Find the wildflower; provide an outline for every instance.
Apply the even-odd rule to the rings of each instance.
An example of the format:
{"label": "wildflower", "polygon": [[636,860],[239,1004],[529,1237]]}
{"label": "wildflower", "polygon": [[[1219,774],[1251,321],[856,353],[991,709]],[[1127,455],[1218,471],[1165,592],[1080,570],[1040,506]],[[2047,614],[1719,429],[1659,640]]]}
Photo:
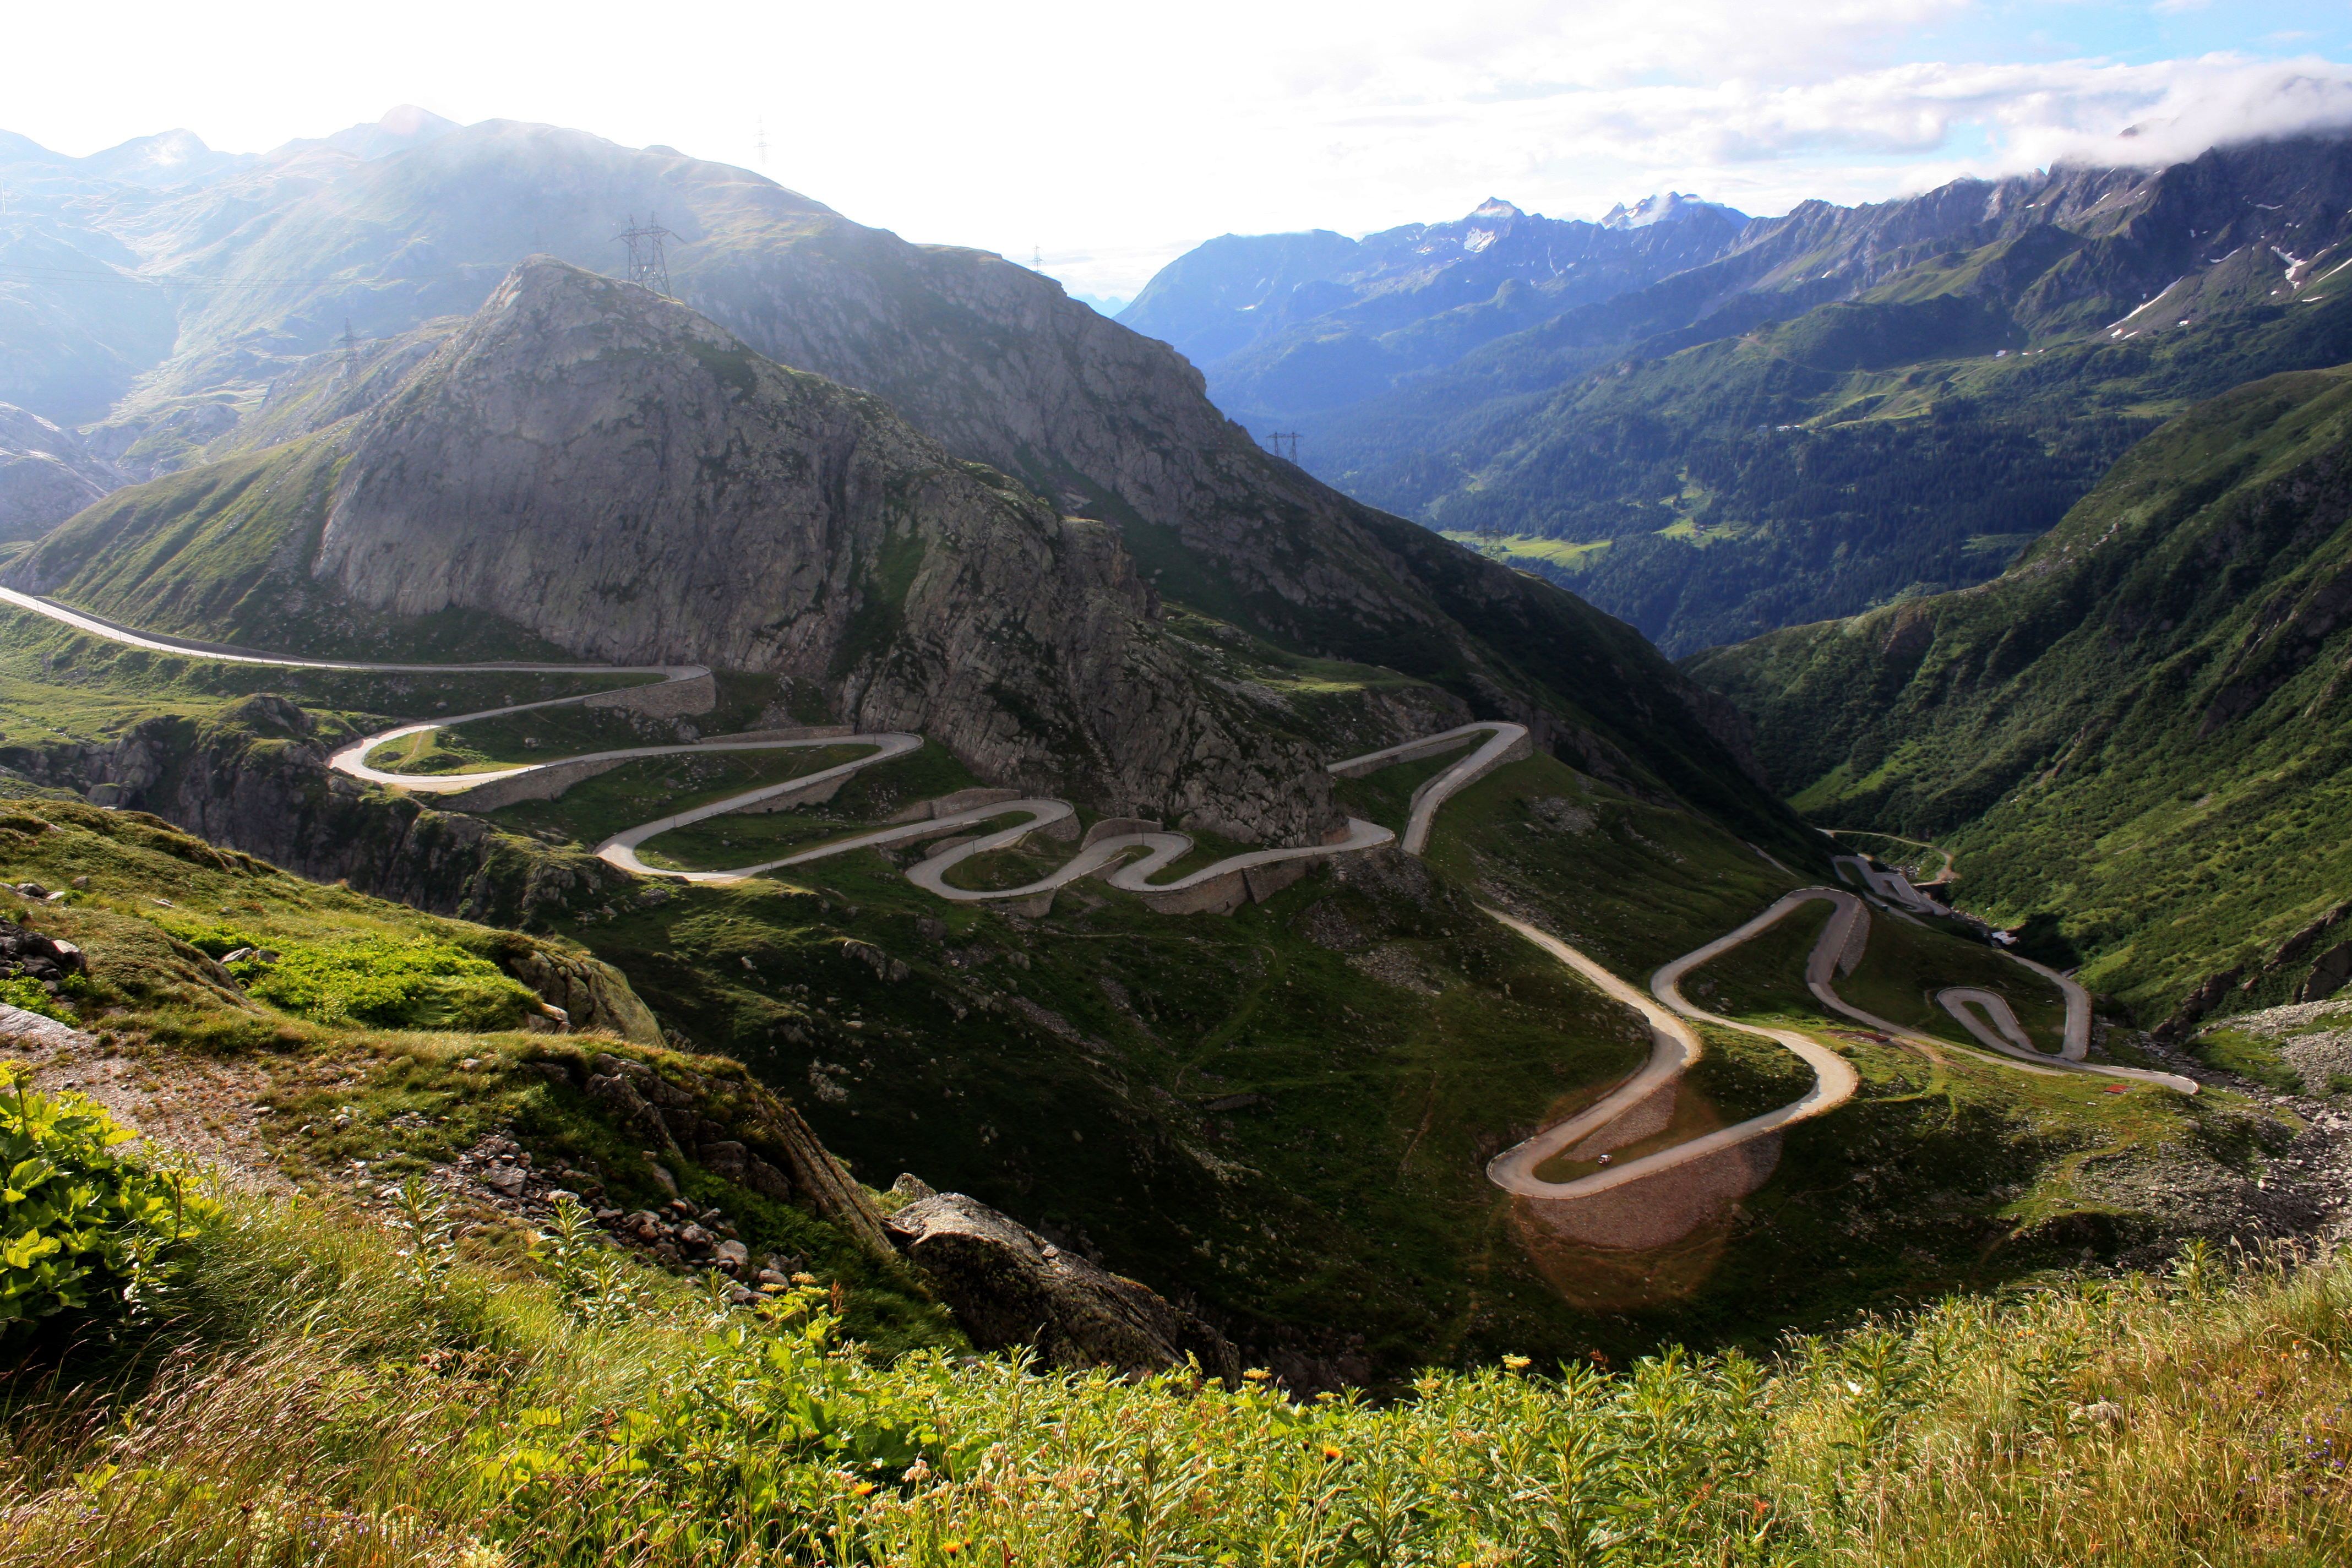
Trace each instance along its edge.
{"label": "wildflower", "polygon": [[960,1556],[969,1543],[961,1540],[948,1540],[941,1543],[942,1555],[951,1558]]}
{"label": "wildflower", "polygon": [[1243,1376],[1245,1380],[1255,1383],[1267,1381],[1273,1376],[1267,1370],[1260,1368],[1252,1368],[1244,1372]]}
{"label": "wildflower", "polygon": [[869,1481],[860,1481],[854,1485],[850,1489],[853,1496],[863,1498],[870,1495],[877,1489],[876,1483]]}
{"label": "wildflower", "polygon": [[790,1282],[796,1286],[813,1286],[819,1282],[814,1275],[803,1271],[793,1273],[790,1278]]}
{"label": "wildflower", "polygon": [[1321,1456],[1327,1462],[1337,1461],[1343,1457],[1340,1449],[1336,1447],[1327,1444],[1321,1447]]}
{"label": "wildflower", "polygon": [[1531,1360],[1528,1356],[1514,1354],[1507,1354],[1501,1358],[1503,1366],[1513,1372],[1523,1371],[1531,1365]]}

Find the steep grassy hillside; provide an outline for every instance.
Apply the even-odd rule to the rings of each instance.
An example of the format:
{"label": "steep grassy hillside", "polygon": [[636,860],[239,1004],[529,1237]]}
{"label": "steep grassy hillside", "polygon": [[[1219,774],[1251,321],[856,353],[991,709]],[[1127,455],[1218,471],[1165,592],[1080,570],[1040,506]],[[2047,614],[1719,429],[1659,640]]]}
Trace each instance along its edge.
{"label": "steep grassy hillside", "polygon": [[[704,1114],[765,1129],[777,1107],[733,1062],[684,1056],[658,1045],[658,1027],[625,983],[574,944],[447,919],[292,877],[250,857],[217,850],[142,814],[107,811],[16,786],[0,803],[0,919],[79,948],[89,971],[40,1006],[95,1037],[81,1047],[11,1037],[6,1066],[44,1088],[82,1089],[185,1159],[261,1197],[301,1202],[320,1223],[345,1215],[378,1228],[399,1211],[391,1191],[411,1177],[428,1177],[448,1202],[457,1251],[492,1268],[518,1266],[530,1239],[525,1215],[464,1181],[457,1161],[503,1138],[605,1207],[656,1207],[673,1196],[656,1163],[706,1204],[724,1209],[755,1254],[795,1255],[841,1287],[845,1308],[883,1344],[960,1343],[952,1326],[913,1277],[814,1211],[765,1197],[667,1152],[648,1155],[645,1132],[583,1089],[594,1052],[614,1052],[715,1085]],[[553,1033],[542,992],[569,998],[579,1034]],[[57,889],[58,899],[24,898],[19,884]]]}
{"label": "steep grassy hillside", "polygon": [[2342,454],[2352,433],[2352,373],[2331,371],[2267,378],[2199,406],[2135,448],[2069,517],[1997,582],[1696,656],[1687,666],[1757,719],[1774,778],[1816,822],[1929,839],[1956,854],[1962,901],[2013,925],[2041,915],[2084,963],[2084,984],[2127,997],[2152,1024],[2212,974],[2240,970],[2206,1005],[2237,1007],[2289,1000],[2329,942],[2288,942],[2352,894],[2352,850],[2340,829],[2352,801],[2346,734],[2352,640],[2352,532]]}

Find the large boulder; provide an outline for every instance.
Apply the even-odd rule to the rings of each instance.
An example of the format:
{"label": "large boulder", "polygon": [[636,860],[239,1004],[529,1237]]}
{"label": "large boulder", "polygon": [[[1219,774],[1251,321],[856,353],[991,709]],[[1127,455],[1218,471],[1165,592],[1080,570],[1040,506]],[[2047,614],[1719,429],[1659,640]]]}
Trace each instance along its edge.
{"label": "large boulder", "polygon": [[977,1347],[989,1352],[1025,1344],[1050,1365],[1070,1370],[1108,1367],[1132,1373],[1160,1372],[1196,1359],[1203,1372],[1231,1383],[1240,1376],[1239,1356],[1223,1335],[1135,1280],[1120,1277],[1055,1246],[1001,1213],[964,1194],[944,1193],[910,1204],[886,1221],[893,1240],[932,1279]]}

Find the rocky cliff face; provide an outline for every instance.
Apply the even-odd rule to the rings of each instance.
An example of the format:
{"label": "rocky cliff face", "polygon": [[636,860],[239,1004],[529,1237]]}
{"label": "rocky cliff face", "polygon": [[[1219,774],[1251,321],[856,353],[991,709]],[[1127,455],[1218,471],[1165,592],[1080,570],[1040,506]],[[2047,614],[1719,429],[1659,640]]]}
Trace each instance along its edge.
{"label": "rocky cliff face", "polygon": [[36,538],[121,484],[124,477],[110,465],[87,450],[72,433],[12,405],[0,402],[0,541]]}
{"label": "rocky cliff face", "polygon": [[[373,405],[320,433],[283,478],[257,469],[244,491],[315,489],[315,505],[286,516],[271,553],[286,595],[318,594],[398,618],[453,611],[496,616],[585,658],[775,671],[820,685],[853,725],[921,731],[992,782],[1118,805],[1253,840],[1315,841],[1337,823],[1314,750],[1215,681],[1202,654],[1156,626],[1154,598],[1111,527],[1059,514],[1000,474],[960,462],[874,399],[767,362],[722,328],[645,290],[545,259],[517,269],[478,313],[427,353],[393,355],[411,367],[388,387],[320,395],[326,414],[352,398]],[[63,585],[139,619],[189,552],[159,562],[143,497],[136,489],[40,544],[10,580],[44,590]],[[202,501],[162,509],[181,527]]]}

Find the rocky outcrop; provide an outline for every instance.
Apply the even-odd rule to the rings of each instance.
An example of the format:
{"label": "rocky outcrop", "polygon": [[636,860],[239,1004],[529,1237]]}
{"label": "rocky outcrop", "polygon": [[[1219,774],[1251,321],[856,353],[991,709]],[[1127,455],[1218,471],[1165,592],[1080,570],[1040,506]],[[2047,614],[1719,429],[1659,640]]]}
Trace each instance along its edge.
{"label": "rocky outcrop", "polygon": [[125,477],[110,464],[87,450],[72,433],[15,405],[0,402],[0,541],[37,537],[126,482]]}
{"label": "rocky outcrop", "polygon": [[985,1352],[1025,1345],[1048,1365],[1069,1370],[1108,1367],[1129,1373],[1156,1372],[1196,1361],[1203,1373],[1231,1382],[1240,1375],[1238,1355],[1223,1335],[1132,1279],[1111,1274],[966,1195],[950,1193],[921,1197],[888,1217],[888,1234],[937,1286],[976,1346]]}
{"label": "rocky outcrop", "polygon": [[[478,311],[513,258],[537,248],[592,267],[609,265],[613,213],[656,207],[673,234],[669,278],[679,299],[725,331],[703,340],[715,372],[736,346],[878,396],[954,459],[991,463],[1044,498],[1046,511],[1101,519],[1117,531],[1147,615],[1156,590],[1276,640],[1290,653],[1357,658],[1436,684],[1475,713],[1529,722],[1539,748],[1618,755],[1643,783],[1714,814],[1725,805],[1694,787],[1718,773],[1730,778],[1743,837],[1782,838],[1788,817],[1731,769],[1705,725],[1660,695],[1684,684],[1640,639],[1558,589],[1485,562],[1412,524],[1363,507],[1265,451],[1208,401],[1199,374],[1175,351],[1070,300],[1055,280],[978,249],[908,244],[743,170],[541,125],[489,121],[376,162],[173,197],[138,196],[156,259],[203,246],[206,275],[263,286],[205,291],[161,338],[127,421],[235,410],[238,421],[196,458],[207,462],[380,416],[451,341],[450,318]],[[1125,692],[1122,650],[1098,639],[1079,642],[1080,662],[1054,669],[1067,642],[1031,650],[1037,617],[1023,614],[944,650],[982,659],[967,692],[929,686],[929,704],[970,696],[1048,736],[1041,749],[976,731],[957,742],[983,777],[1034,791],[1052,781],[1001,763],[1051,764],[1070,794],[1261,842],[1305,840],[1322,809],[1311,781],[1286,801],[1253,776],[1268,759],[1244,707],[1196,729]],[[689,448],[639,465],[623,502],[660,489],[708,498],[721,538],[745,451]],[[486,447],[516,442],[546,460],[539,474],[574,483],[578,449],[558,421],[486,433]],[[584,359],[556,382],[520,374],[505,390],[509,408],[586,391]],[[1012,575],[1083,569],[1084,539],[1002,557]],[[851,682],[860,718],[907,706],[897,670]],[[321,254],[351,263],[331,285],[279,287]],[[803,587],[824,581],[829,612],[856,616],[828,559],[812,565]],[[660,410],[637,427],[626,396],[609,405],[635,439],[678,430]],[[1057,703],[1040,707],[1016,653],[1051,675]],[[615,339],[593,374],[614,374],[635,352]],[[410,247],[429,234],[436,266],[418,275]],[[1384,736],[1352,736],[1339,755],[1416,731],[1402,725]],[[398,286],[353,289],[349,279],[398,278]],[[350,319],[361,342],[334,350]]]}
{"label": "rocky outcrop", "polygon": [[[593,909],[630,889],[632,879],[583,851],[558,849],[498,831],[479,817],[442,811],[327,771],[331,744],[312,715],[288,699],[266,693],[244,699],[202,720],[171,715],[141,721],[110,743],[0,747],[0,767],[37,784],[75,790],[99,805],[145,811],[212,844],[243,852],[316,881],[336,882],[418,909],[514,928],[530,927],[560,909]],[[625,1037],[636,1037],[633,1025],[607,1019]]]}
{"label": "rocky outcrop", "polygon": [[[61,994],[64,984],[74,976],[87,973],[87,963],[81,952],[74,944],[0,919],[0,976],[28,979],[54,996]],[[40,896],[42,891],[27,883],[22,890],[26,898]]]}
{"label": "rocky outcrop", "polygon": [[618,972],[597,958],[532,946],[507,959],[507,970],[534,990],[548,1005],[562,1011],[571,1029],[601,1031],[636,1044],[657,1045],[664,1038],[659,1022]]}
{"label": "rocky outcrop", "polygon": [[650,1063],[600,1051],[578,1060],[586,1090],[615,1122],[646,1139],[648,1152],[692,1159],[714,1173],[776,1200],[795,1202],[831,1221],[877,1258],[897,1258],[872,1199],[824,1146],[793,1107],[749,1078],[700,1073],[673,1058]]}

